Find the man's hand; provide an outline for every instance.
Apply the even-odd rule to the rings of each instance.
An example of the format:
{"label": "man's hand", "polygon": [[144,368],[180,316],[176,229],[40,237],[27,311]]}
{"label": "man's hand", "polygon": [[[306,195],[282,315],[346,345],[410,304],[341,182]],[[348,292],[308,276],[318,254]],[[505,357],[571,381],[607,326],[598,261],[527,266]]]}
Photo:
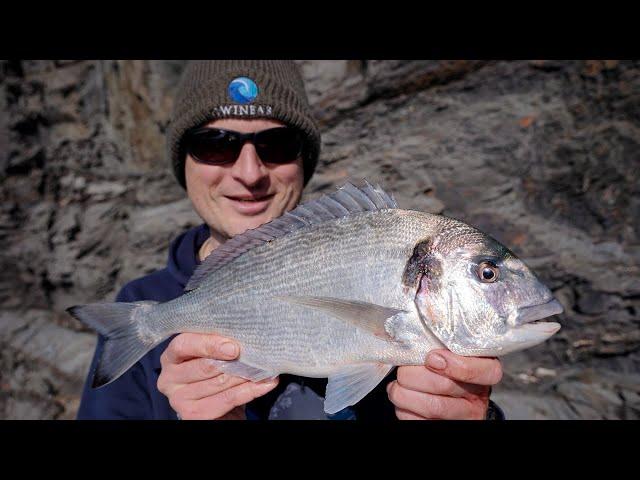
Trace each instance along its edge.
{"label": "man's hand", "polygon": [[252,400],[269,392],[278,384],[278,378],[259,382],[252,382],[245,379],[220,372],[209,359],[224,360],[232,360],[238,357],[240,350],[238,344],[228,339],[215,335],[183,333],[175,337],[161,356],[162,369],[157,385],[160,392],[167,396],[172,407],[182,419],[244,419],[244,405]]}
{"label": "man's hand", "polygon": [[484,419],[487,411],[491,386],[497,384],[502,379],[502,369],[499,360],[494,358],[463,357],[446,350],[435,350],[429,353],[426,366],[402,366],[397,369],[397,380],[389,383],[387,390],[389,398],[395,406],[396,415],[400,420],[435,419]]}

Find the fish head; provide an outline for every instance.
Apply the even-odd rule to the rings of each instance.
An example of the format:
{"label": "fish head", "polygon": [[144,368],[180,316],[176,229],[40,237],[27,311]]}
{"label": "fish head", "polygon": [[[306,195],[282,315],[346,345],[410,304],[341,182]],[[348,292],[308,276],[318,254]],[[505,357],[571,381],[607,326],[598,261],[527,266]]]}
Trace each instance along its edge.
{"label": "fish head", "polygon": [[425,325],[451,352],[468,356],[498,356],[531,347],[544,341],[560,330],[560,324],[555,322],[538,322],[543,318],[561,313],[563,308],[550,291],[523,262],[504,246],[484,233],[463,224],[463,227],[436,237],[420,250],[421,273],[415,300],[421,318]]}

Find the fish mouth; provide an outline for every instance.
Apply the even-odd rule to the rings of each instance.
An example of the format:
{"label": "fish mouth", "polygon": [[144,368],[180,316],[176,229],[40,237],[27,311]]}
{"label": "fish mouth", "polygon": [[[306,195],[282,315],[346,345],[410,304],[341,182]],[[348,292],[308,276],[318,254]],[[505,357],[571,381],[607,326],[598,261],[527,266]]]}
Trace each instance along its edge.
{"label": "fish mouth", "polygon": [[551,299],[547,303],[518,308],[517,315],[515,322],[516,325],[515,330],[524,331],[532,335],[550,336],[554,334],[560,329],[561,325],[557,322],[542,322],[538,320],[562,313],[564,310],[561,304],[556,299]]}
{"label": "fish mouth", "polygon": [[517,316],[514,323],[519,326],[530,326],[531,323],[550,316],[562,313],[564,309],[560,303],[554,299],[552,299],[545,303],[526,307],[522,307],[517,310]]}
{"label": "fish mouth", "polygon": [[548,337],[556,333],[562,326],[557,322],[537,322],[535,323],[529,323],[515,328],[515,330],[524,331],[531,334],[544,336]]}
{"label": "fish mouth", "polygon": [[563,312],[563,307],[557,300],[553,299],[541,304],[518,308],[515,321],[515,325],[508,329],[507,333],[501,338],[500,346],[495,353],[497,355],[502,355],[532,347],[543,342],[555,334],[562,326],[557,322],[544,322],[538,321],[549,316],[558,314]]}

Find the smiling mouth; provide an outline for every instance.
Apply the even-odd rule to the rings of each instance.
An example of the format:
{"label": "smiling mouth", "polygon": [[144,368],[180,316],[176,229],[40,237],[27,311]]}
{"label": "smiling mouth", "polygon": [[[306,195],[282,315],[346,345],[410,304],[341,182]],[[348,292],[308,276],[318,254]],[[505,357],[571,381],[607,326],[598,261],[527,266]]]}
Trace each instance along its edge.
{"label": "smiling mouth", "polygon": [[228,198],[235,201],[250,202],[254,202],[267,200],[273,197],[275,195],[273,194],[267,194],[269,195],[257,196],[227,196],[227,199]]}
{"label": "smiling mouth", "polygon": [[276,194],[267,194],[269,195],[253,196],[225,196],[235,211],[243,215],[257,215],[261,214],[268,209],[275,195]]}

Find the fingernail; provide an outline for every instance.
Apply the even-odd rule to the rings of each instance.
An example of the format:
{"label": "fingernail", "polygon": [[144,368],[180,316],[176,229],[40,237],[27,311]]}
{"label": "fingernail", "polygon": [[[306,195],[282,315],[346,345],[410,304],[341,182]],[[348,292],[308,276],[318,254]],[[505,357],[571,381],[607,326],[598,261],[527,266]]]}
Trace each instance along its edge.
{"label": "fingernail", "polygon": [[438,354],[430,354],[427,359],[427,366],[428,366],[435,369],[441,370],[445,368],[447,364],[445,358]]}
{"label": "fingernail", "polygon": [[220,349],[223,354],[230,357],[236,357],[238,353],[238,348],[234,343],[230,342],[226,342],[221,345]]}
{"label": "fingernail", "polygon": [[277,384],[279,380],[279,378],[277,377],[273,377],[275,378],[266,379],[260,382],[257,382],[260,384],[265,388],[271,387]]}

